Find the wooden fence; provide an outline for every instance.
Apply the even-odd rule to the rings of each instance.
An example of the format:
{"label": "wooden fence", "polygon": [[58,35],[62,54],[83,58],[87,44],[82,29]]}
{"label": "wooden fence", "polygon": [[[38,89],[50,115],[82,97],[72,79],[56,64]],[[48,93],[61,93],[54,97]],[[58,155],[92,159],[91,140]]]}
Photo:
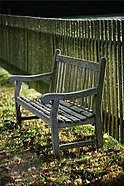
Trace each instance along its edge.
{"label": "wooden fence", "polygon": [[[69,55],[77,57],[95,61],[99,61],[100,57],[104,56],[107,60],[106,72],[105,79],[103,97],[103,108],[104,128],[104,132],[107,132],[119,141],[124,142],[124,73],[124,17],[107,18],[87,19],[61,19],[24,17],[5,15],[0,15],[0,65],[8,70],[14,74],[20,73],[25,74],[35,74],[50,71],[53,63],[52,61],[55,48],[61,48],[62,54]],[[41,88],[41,84],[35,84],[35,89],[40,90]],[[45,91],[48,85],[44,83],[43,86]]]}

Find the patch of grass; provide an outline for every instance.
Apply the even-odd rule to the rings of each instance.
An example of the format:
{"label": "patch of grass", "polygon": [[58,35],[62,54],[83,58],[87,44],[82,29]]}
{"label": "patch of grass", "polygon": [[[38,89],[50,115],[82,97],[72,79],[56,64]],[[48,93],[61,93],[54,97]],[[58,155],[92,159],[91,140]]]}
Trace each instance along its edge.
{"label": "patch of grass", "polygon": [[[62,186],[67,185],[79,185],[90,186],[94,185],[101,186],[101,185],[106,186],[122,186],[124,177],[124,147],[119,144],[116,140],[104,133],[104,148],[97,150],[97,148],[91,146],[75,149],[66,150],[61,152],[61,159],[59,160],[55,158],[52,151],[51,133],[46,123],[41,120],[24,121],[20,127],[15,128],[16,122],[15,118],[14,99],[14,93],[15,85],[9,85],[7,81],[9,74],[4,69],[0,69],[0,138],[0,186],[14,185],[15,186],[36,186],[49,185],[51,186],[58,185]],[[70,139],[75,141],[81,138],[90,138],[94,137],[94,127],[92,125],[68,129],[60,129],[60,137],[62,144]],[[23,94],[27,94],[36,96],[39,94],[32,89],[28,89],[27,85],[23,84]],[[25,110],[22,111],[27,115],[30,114]]]}

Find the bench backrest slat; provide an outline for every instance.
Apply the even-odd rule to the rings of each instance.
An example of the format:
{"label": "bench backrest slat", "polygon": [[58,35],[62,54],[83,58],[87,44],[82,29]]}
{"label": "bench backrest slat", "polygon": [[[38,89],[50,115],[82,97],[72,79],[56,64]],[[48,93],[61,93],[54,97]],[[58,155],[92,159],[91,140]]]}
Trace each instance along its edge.
{"label": "bench backrest slat", "polygon": [[[57,50],[55,57],[55,62],[53,70],[54,76],[51,86],[53,88],[50,91],[58,93],[67,92],[74,92],[80,90],[82,90],[95,87],[98,85],[99,64],[100,63],[89,61],[88,61],[72,57],[61,55]],[[93,96],[90,96],[85,98],[76,100],[76,104],[82,105],[92,110],[93,108],[93,100],[94,100]]]}

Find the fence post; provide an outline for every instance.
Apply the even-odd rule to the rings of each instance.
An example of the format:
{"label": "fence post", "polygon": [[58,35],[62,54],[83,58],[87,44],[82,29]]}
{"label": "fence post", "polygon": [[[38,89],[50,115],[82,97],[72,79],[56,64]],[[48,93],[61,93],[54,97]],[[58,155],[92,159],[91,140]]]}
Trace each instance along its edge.
{"label": "fence post", "polygon": [[124,19],[122,19],[121,22],[121,27],[122,33],[121,37],[122,41],[122,58],[121,56],[122,64],[121,62],[122,66],[122,121],[120,125],[120,133],[121,143],[123,143],[124,145]]}

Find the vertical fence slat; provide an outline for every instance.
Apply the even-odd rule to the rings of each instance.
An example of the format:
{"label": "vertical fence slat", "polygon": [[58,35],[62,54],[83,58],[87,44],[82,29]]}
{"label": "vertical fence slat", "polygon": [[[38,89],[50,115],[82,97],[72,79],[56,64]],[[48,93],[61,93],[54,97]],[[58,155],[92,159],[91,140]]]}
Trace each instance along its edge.
{"label": "vertical fence slat", "polygon": [[121,23],[119,19],[117,22],[117,33],[118,49],[118,57],[117,55],[118,59],[118,94],[119,110],[119,118],[118,125],[116,125],[116,139],[119,140],[119,131],[122,132],[119,130],[122,130],[121,125],[122,125],[123,113],[123,105],[122,100],[123,102],[122,98],[123,100],[122,95],[122,65],[123,67],[122,61],[122,57],[121,57],[122,55],[121,36],[122,38],[121,33]]}
{"label": "vertical fence slat", "polygon": [[118,99],[117,84],[117,55],[116,50],[117,52],[116,37],[116,22],[117,21],[113,20],[113,25],[112,23],[113,27],[113,60],[114,74],[113,73],[114,79],[114,86],[113,84],[114,92],[114,111],[115,125],[117,125],[118,121],[117,122],[118,114]]}
{"label": "vertical fence slat", "polygon": [[[108,118],[107,120],[108,116],[108,112],[107,101],[107,77],[106,72],[107,74],[107,69],[106,67],[105,78],[104,84],[103,95],[103,105],[102,103],[103,111],[103,126],[104,132],[108,132],[108,123],[107,125]],[[104,20],[100,20],[99,22],[100,36],[100,57],[105,56],[104,45]],[[108,64],[108,61],[107,62]]]}
{"label": "vertical fence slat", "polygon": [[108,63],[109,67],[109,75],[110,79],[109,77],[110,81],[110,97],[111,113],[110,112],[111,116],[110,114],[111,122],[111,126],[112,124],[111,131],[111,132],[114,137],[114,109],[113,104],[114,106],[113,91],[113,68],[112,53],[112,40],[111,35],[112,37],[111,21],[109,20],[107,20],[107,26],[108,34],[107,32],[108,38],[107,40],[109,41],[108,44],[108,53],[109,65]]}
{"label": "vertical fence slat", "polygon": [[121,129],[120,134],[121,142],[124,143],[124,18],[122,21],[122,29],[121,27],[122,33],[122,37],[121,35],[122,39],[122,59],[121,57],[122,61],[122,100],[123,106],[122,110],[123,114],[123,120],[121,124],[120,131]]}
{"label": "vertical fence slat", "polygon": [[109,64],[108,53],[108,49],[107,34],[107,22],[105,19],[103,22],[103,32],[104,48],[104,56],[105,56],[107,61],[106,68],[106,99],[107,103],[106,101],[107,105],[107,122],[108,120],[107,124],[108,123],[107,127],[107,131],[108,131],[110,135],[111,131],[111,123],[110,125],[111,120],[110,119],[111,115],[111,111],[110,98],[110,88],[109,73]]}

